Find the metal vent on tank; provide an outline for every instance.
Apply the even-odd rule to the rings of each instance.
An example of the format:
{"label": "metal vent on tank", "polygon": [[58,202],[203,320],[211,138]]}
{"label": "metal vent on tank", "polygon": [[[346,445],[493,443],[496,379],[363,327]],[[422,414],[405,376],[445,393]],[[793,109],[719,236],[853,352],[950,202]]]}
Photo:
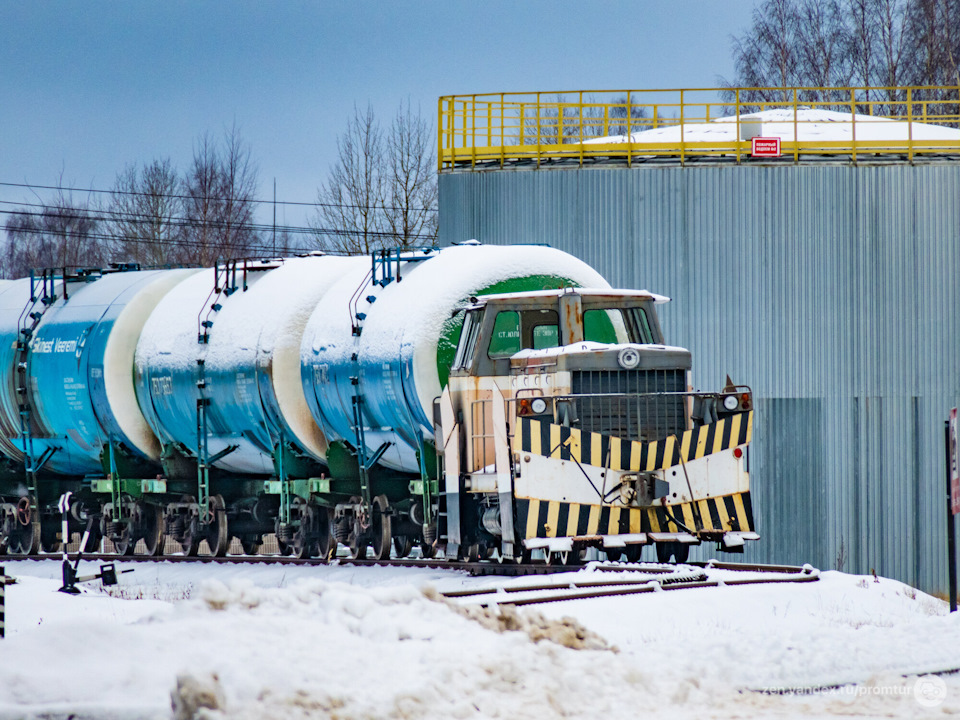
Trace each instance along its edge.
{"label": "metal vent on tank", "polygon": [[[572,376],[572,394],[575,400],[579,428],[584,431],[595,432],[633,440],[654,441],[674,434],[678,435],[686,429],[685,409],[686,371],[682,369],[647,371],[573,371]],[[679,393],[676,395],[665,395],[661,393]]]}

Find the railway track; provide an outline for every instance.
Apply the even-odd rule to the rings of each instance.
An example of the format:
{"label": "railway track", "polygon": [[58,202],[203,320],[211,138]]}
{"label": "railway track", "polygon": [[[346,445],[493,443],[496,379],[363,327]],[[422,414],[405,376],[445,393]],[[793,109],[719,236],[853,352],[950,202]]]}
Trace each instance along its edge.
{"label": "railway track", "polygon": [[[603,573],[621,573],[618,577],[602,578],[590,577],[596,573],[587,573],[585,578],[573,577],[563,582],[451,591],[443,593],[444,597],[456,601],[467,601],[487,607],[508,605],[515,606],[532,605],[574,600],[700,588],[781,583],[805,583],[819,581],[819,571],[809,566],[765,566],[731,563],[718,563],[724,567],[712,566],[708,563],[700,563],[701,567],[692,564],[675,566],[672,570],[664,566],[648,567],[641,565],[624,567],[601,565],[590,568]],[[760,577],[711,578],[706,572],[711,569],[761,573]],[[634,578],[622,576],[624,572],[635,573],[641,576]]]}
{"label": "railway track", "polygon": [[[627,582],[615,578],[605,582],[595,581],[600,593],[605,585],[620,586],[636,586],[630,592],[653,592],[655,587],[643,588],[661,575],[660,589],[779,582],[807,582],[818,579],[818,572],[808,565],[801,566],[773,565],[712,561],[687,563],[678,566],[654,563],[607,563],[595,561],[578,567],[538,563],[518,564],[489,561],[468,562],[439,559],[426,559],[412,558],[381,560],[339,557],[329,561],[319,558],[296,558],[277,555],[229,555],[222,557],[207,555],[187,556],[180,554],[156,556],[98,553],[83,555],[83,560],[93,562],[155,563],[159,562],[186,563],[306,565],[399,567],[455,570],[466,572],[473,576],[495,576],[510,577],[574,573],[585,569],[602,573],[641,573],[652,577]],[[713,569],[763,573],[768,577],[756,579],[709,579],[705,571]],[[680,567],[701,573],[704,579],[680,582],[674,578]],[[49,553],[19,558],[12,556],[6,559],[43,561],[62,559],[60,554]],[[487,589],[475,591],[477,595],[489,594],[495,590]],[[578,587],[585,588],[589,586],[581,582]],[[530,604],[516,601],[512,604]]]}

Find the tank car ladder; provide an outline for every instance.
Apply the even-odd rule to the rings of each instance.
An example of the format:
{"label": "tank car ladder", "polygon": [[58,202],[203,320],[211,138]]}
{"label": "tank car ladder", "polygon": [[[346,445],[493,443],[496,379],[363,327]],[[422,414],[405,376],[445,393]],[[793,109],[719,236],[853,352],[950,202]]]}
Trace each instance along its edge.
{"label": "tank car ladder", "polygon": [[[374,286],[383,288],[393,283],[402,281],[402,268],[405,263],[417,263],[431,259],[439,248],[432,246],[404,250],[400,248],[387,248],[371,253],[371,270],[349,300],[353,337],[361,337],[366,314],[358,310],[358,304],[365,289]],[[351,401],[354,436],[360,480],[363,512],[369,513],[372,501],[370,482],[370,472],[377,464],[391,444],[384,443],[368,457],[365,434],[364,409],[364,397],[361,386],[361,377],[358,354],[354,352],[351,357],[354,367],[354,373],[350,378],[354,391]],[[426,477],[422,432],[415,430],[418,438],[421,472],[425,493],[429,495],[429,484]],[[432,519],[432,507],[426,508],[428,500],[424,499],[425,518]],[[377,298],[374,293],[365,297],[368,303],[374,303]]]}
{"label": "tank car ladder", "polygon": [[209,342],[211,329],[216,315],[222,308],[220,301],[222,295],[228,297],[238,290],[246,291],[248,287],[248,270],[247,261],[243,259],[241,277],[238,283],[238,267],[242,261],[236,259],[228,260],[223,263],[222,269],[219,260],[214,265],[214,287],[198,314],[198,344],[203,347],[197,359],[198,371],[197,392],[197,482],[198,492],[197,503],[200,509],[200,521],[203,526],[209,525],[214,519],[213,515],[208,509],[210,498],[210,469],[216,462],[237,449],[238,445],[230,445],[211,456],[208,449],[209,427],[209,420],[208,416],[211,400],[206,394],[207,380],[205,370],[205,349]]}
{"label": "tank car ladder", "polygon": [[[15,359],[16,377],[16,393],[18,408],[20,434],[23,452],[27,495],[17,505],[17,521],[22,525],[32,527],[31,532],[35,539],[39,539],[39,505],[37,491],[38,484],[37,475],[56,450],[53,446],[48,447],[39,458],[35,457],[34,448],[33,417],[29,388],[29,357],[33,335],[45,312],[58,298],[55,290],[56,276],[54,269],[44,269],[38,279],[31,270],[30,281],[30,297],[19,317]],[[68,298],[66,270],[61,274],[64,299]]]}

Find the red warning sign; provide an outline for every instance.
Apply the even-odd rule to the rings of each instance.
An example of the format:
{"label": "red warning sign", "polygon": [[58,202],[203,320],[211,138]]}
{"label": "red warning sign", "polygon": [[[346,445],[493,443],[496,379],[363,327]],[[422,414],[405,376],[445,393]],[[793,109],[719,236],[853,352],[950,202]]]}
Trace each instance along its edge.
{"label": "red warning sign", "polygon": [[751,141],[751,155],[754,157],[779,157],[781,154],[781,138],[777,137],[753,137]]}

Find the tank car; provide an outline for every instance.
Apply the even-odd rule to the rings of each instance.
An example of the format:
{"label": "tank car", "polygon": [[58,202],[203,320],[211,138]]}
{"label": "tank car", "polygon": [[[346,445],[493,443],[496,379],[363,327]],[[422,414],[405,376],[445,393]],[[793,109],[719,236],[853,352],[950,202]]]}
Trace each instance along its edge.
{"label": "tank car", "polygon": [[265,534],[275,533],[282,553],[327,558],[343,543],[354,557],[446,553],[447,557],[522,560],[539,550],[550,560],[576,560],[589,546],[634,560],[644,545],[655,544],[660,558],[685,559],[688,546],[709,540],[734,553],[754,538],[747,462],[753,415],[750,389],[730,384],[720,393],[693,393],[689,387],[690,353],[664,345],[652,293],[613,290],[593,269],[571,256],[544,246],[489,247],[471,243],[439,250],[385,251],[368,258],[311,255],[277,260],[233,261],[209,269],[49,272],[0,287],[0,451],[7,460],[0,478],[0,548],[24,555],[57,547],[59,524],[53,517],[60,492],[75,492],[70,528],[109,538],[118,552],[160,554],[168,537],[186,553],[225,554],[235,537],[246,553],[256,552]]}

